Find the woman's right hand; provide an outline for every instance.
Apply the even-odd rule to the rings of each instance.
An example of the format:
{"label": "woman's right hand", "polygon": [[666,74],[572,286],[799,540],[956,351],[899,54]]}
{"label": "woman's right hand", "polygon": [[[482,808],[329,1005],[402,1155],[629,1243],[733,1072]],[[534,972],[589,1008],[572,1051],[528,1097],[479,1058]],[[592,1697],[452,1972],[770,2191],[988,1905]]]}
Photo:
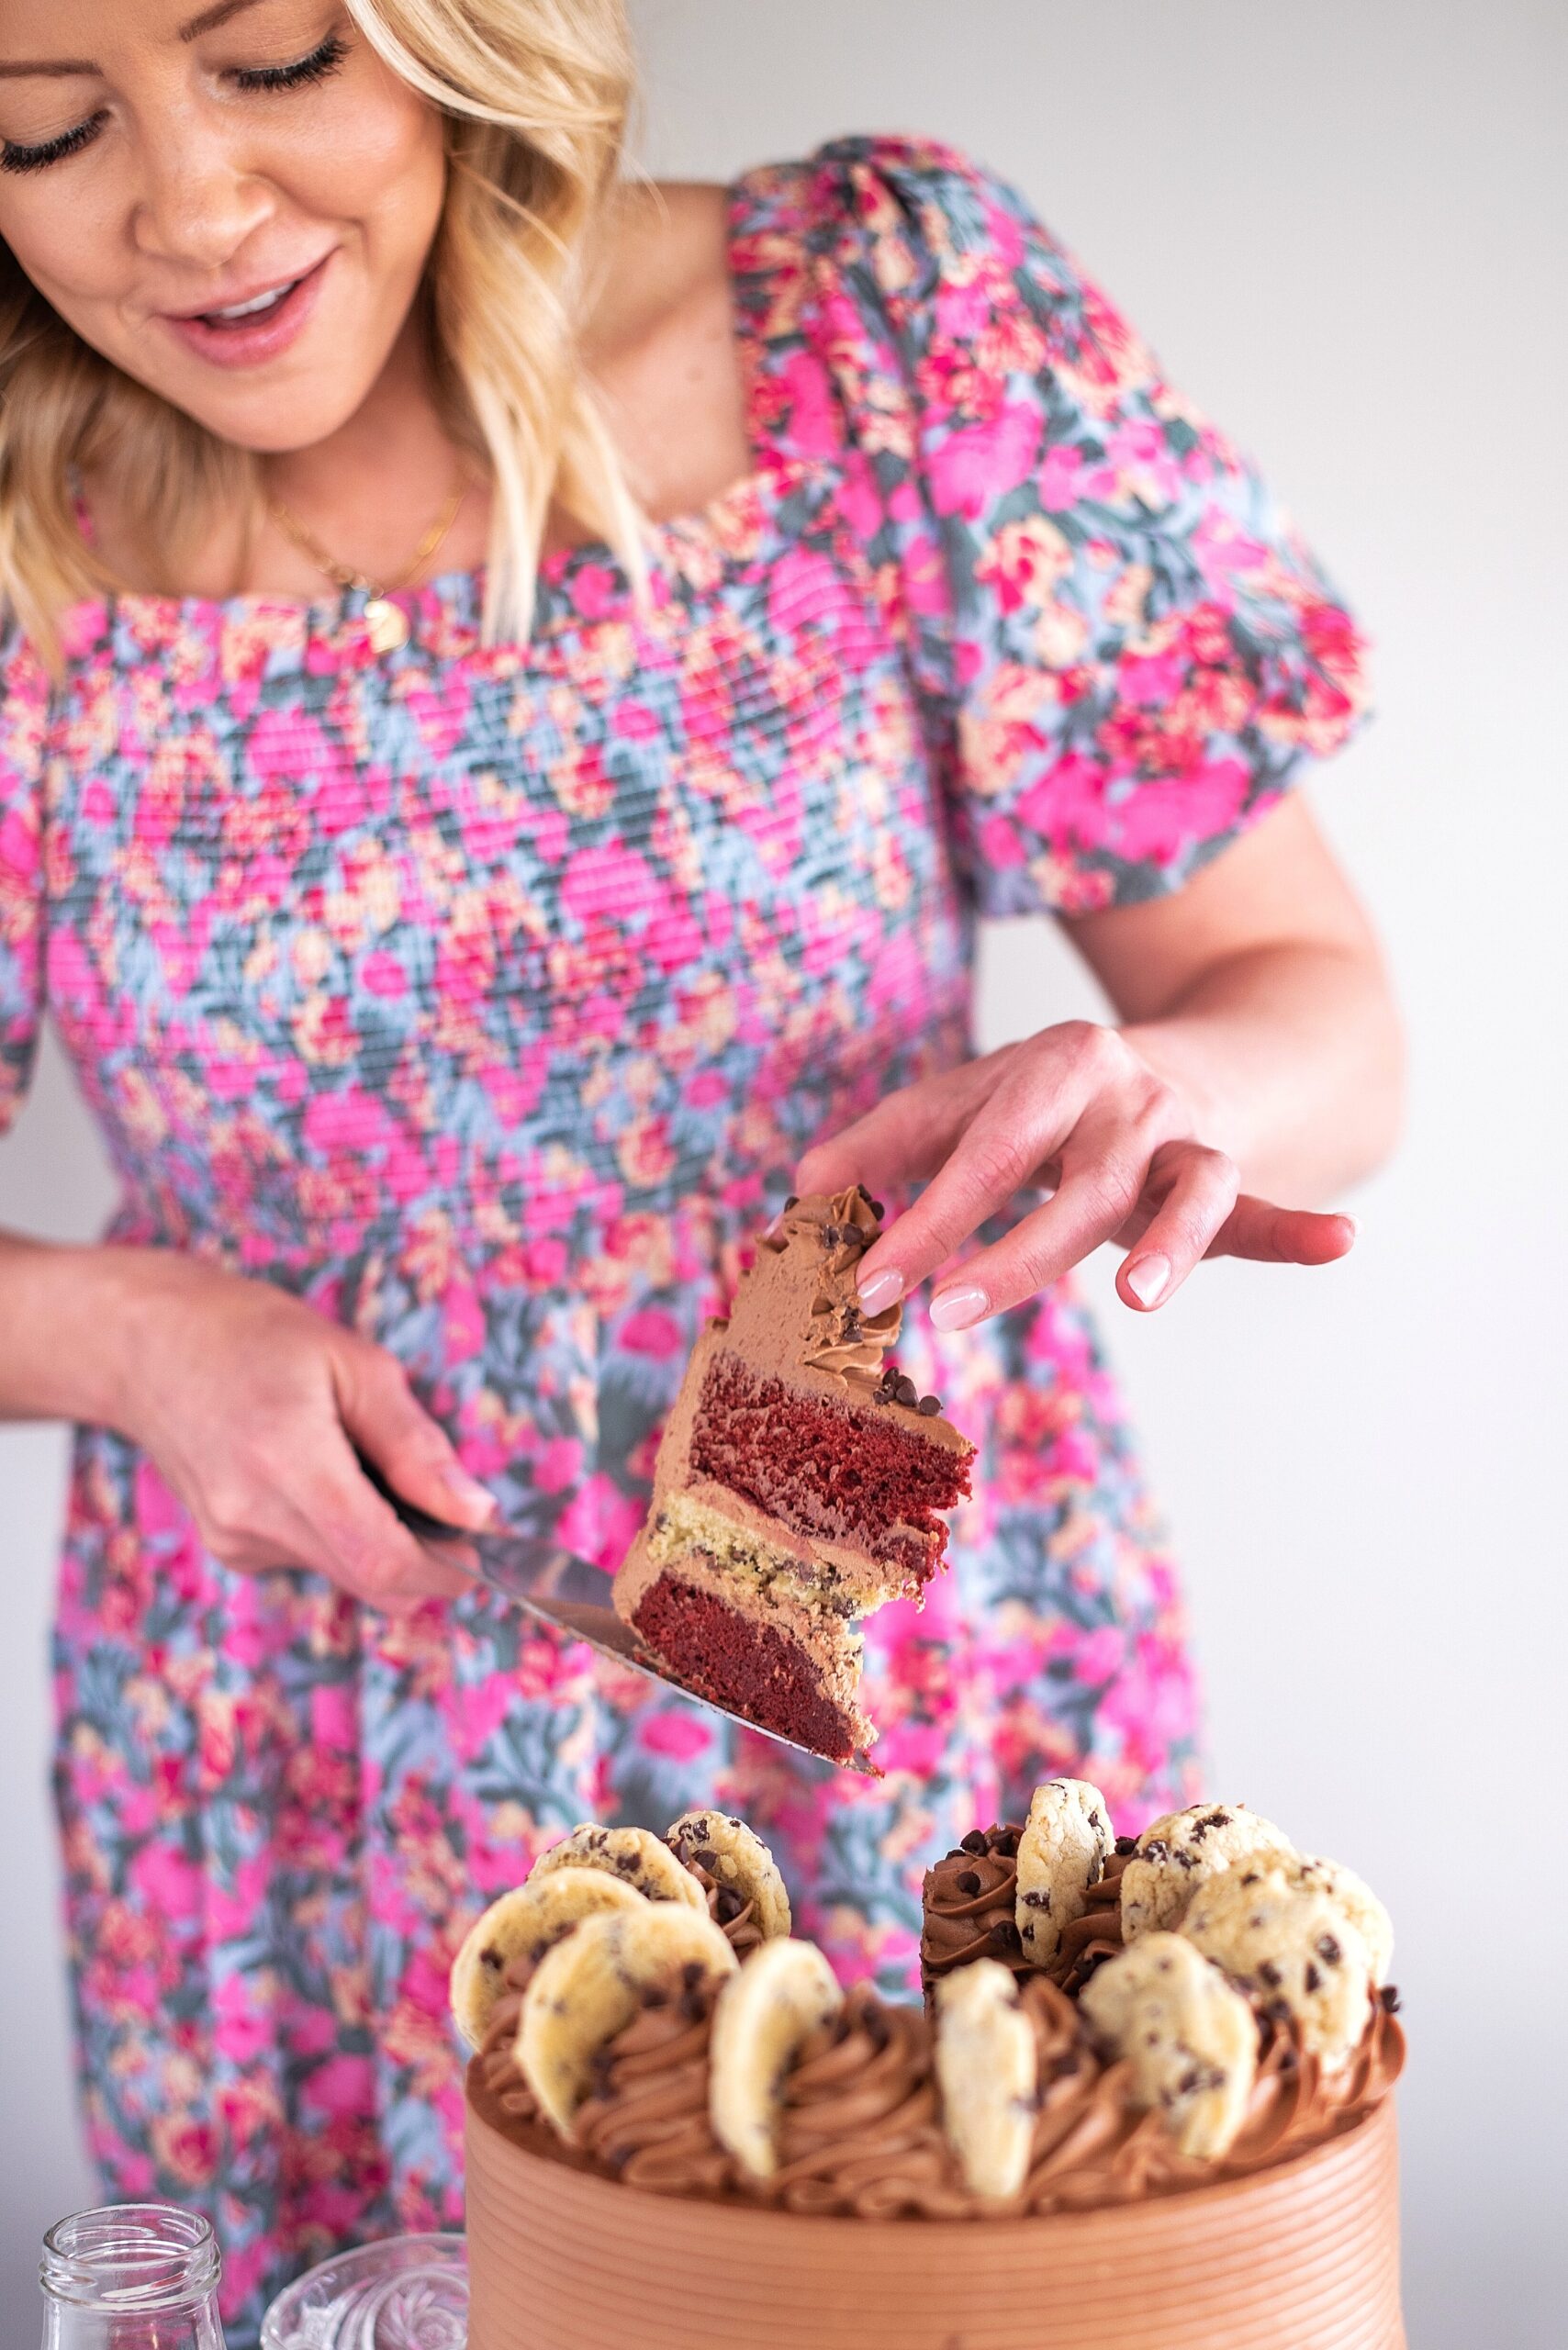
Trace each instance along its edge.
{"label": "woman's right hand", "polygon": [[167,1250],[117,1249],[102,1252],[108,1284],[104,1327],[112,1360],[105,1417],[144,1449],[190,1513],[203,1545],[227,1567],[247,1573],[286,1568],[316,1570],[354,1597],[389,1612],[470,1588],[471,1577],[438,1558],[406,1528],[366,1476],[356,1453],[372,1462],[396,1494],[442,1523],[478,1531],[492,1518],[492,1497],[462,1469],[448,1438],[414,1398],[401,1368],[390,1353],[269,1284],[230,1274]]}

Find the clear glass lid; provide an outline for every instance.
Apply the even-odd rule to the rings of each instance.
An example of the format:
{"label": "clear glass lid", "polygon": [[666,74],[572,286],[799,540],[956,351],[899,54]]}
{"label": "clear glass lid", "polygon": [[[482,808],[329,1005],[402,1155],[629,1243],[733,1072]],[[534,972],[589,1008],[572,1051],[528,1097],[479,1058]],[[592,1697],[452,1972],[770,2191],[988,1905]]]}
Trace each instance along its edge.
{"label": "clear glass lid", "polygon": [[465,2350],[467,2334],[467,2280],[464,2238],[457,2233],[398,2237],[333,2256],[292,2284],[271,2307],[263,2322],[261,2350]]}

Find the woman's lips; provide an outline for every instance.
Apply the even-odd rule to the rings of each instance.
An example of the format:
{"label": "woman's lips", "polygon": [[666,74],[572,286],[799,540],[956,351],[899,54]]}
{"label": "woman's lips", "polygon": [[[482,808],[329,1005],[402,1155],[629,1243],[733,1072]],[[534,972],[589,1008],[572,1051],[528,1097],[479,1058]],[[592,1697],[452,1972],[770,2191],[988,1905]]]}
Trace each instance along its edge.
{"label": "woman's lips", "polygon": [[283,290],[265,307],[238,318],[222,319],[211,313],[186,317],[163,314],[163,322],[179,340],[198,357],[221,367],[237,368],[260,365],[278,356],[294,342],[311,316],[331,253],[292,282],[283,281]]}

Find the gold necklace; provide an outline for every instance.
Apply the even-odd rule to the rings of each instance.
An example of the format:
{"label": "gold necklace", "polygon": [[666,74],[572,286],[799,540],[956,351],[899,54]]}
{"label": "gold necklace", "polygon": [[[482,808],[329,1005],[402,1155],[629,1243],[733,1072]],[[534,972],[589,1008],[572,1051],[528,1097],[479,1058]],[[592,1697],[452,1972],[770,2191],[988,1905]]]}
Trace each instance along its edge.
{"label": "gold necklace", "polygon": [[372,648],[378,655],[400,649],[409,640],[409,624],[406,612],[388,599],[391,594],[413,583],[450,532],[468,486],[460,475],[443,508],[423,535],[410,560],[396,576],[378,584],[365,575],[338,562],[278,498],[269,496],[265,502],[268,514],[302,554],[341,590],[365,593],[364,619]]}

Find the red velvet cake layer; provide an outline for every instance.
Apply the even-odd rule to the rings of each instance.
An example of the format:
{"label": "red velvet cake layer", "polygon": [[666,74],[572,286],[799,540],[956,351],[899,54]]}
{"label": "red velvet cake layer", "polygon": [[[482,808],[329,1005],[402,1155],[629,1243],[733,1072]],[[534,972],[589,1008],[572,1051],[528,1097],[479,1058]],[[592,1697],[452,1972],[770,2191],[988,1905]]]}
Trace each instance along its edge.
{"label": "red velvet cake layer", "polygon": [[877,1404],[841,1408],[755,1371],[736,1355],[716,1357],[704,1382],[691,1433],[689,1457],[692,1471],[742,1495],[802,1536],[851,1544],[921,1583],[936,1572],[948,1530],[936,1513],[952,1507],[969,1492],[969,1456],[924,1440]]}
{"label": "red velvet cake layer", "polygon": [[818,1669],[798,1642],[778,1629],[732,1609],[711,1593],[669,1574],[662,1572],[639,1601],[632,1620],[639,1636],[671,1665],[689,1688],[837,1762],[852,1761],[855,1748],[851,1718],[823,1694]]}

